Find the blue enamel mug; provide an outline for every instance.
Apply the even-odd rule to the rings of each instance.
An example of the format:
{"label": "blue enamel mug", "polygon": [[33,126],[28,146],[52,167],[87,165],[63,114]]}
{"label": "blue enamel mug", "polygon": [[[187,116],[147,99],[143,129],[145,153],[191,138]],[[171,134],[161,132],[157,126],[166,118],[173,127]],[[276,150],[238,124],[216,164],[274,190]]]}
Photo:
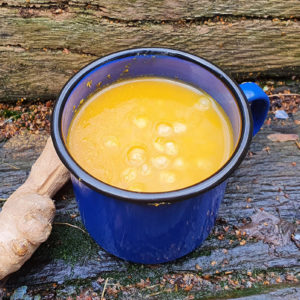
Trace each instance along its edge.
{"label": "blue enamel mug", "polygon": [[[239,85],[229,76],[218,67],[204,59],[181,51],[161,48],[142,48],[122,51],[99,59],[89,64],[72,77],[63,88],[55,105],[52,117],[52,136],[55,148],[61,160],[70,171],[74,191],[78,204],[82,220],[88,232],[100,246],[113,255],[132,262],[150,264],[162,263],[182,257],[192,251],[204,241],[214,225],[220,204],[224,196],[227,179],[246,155],[252,136],[258,132],[266,117],[269,107],[269,98],[256,83],[246,83]],[[79,166],[68,151],[65,141],[74,112],[82,100],[98,89],[97,83],[102,82],[101,86],[107,86],[117,81],[144,76],[153,76],[179,80],[203,90],[219,103],[229,118],[233,129],[235,151],[230,158],[215,174],[203,181],[185,188],[167,192],[153,193],[141,193],[124,190],[99,181]]]}

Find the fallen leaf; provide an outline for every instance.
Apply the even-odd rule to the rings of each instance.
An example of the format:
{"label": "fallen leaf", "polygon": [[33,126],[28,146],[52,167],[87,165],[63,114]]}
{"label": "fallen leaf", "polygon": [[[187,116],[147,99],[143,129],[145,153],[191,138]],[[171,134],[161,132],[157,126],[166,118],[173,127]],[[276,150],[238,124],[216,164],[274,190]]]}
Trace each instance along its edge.
{"label": "fallen leaf", "polygon": [[286,278],[286,280],[290,281],[294,281],[295,280],[295,276],[291,274],[287,274],[285,278]]}
{"label": "fallen leaf", "polygon": [[222,234],[221,233],[218,237],[219,240],[223,240],[224,239],[224,235]]}
{"label": "fallen leaf", "polygon": [[91,87],[92,85],[92,80],[91,80],[89,81],[88,81],[86,85],[87,87]]}
{"label": "fallen leaf", "polygon": [[61,9],[57,9],[53,12],[56,14],[60,14],[64,11]]}
{"label": "fallen leaf", "polygon": [[292,236],[292,240],[295,242],[296,246],[300,249],[300,228],[298,224],[297,228]]}
{"label": "fallen leaf", "polygon": [[289,116],[288,115],[284,110],[277,110],[275,113],[275,117],[278,119],[288,119]]}
{"label": "fallen leaf", "polygon": [[186,291],[190,291],[193,287],[193,285],[191,284],[189,285],[188,285],[183,289]]}
{"label": "fallen leaf", "polygon": [[285,134],[279,133],[275,133],[267,136],[268,139],[274,142],[282,142],[291,141],[295,141],[300,138],[299,137],[297,134]]}
{"label": "fallen leaf", "polygon": [[270,153],[270,147],[266,146],[268,147],[264,147],[263,150],[264,151],[266,151],[269,155]]}
{"label": "fallen leaf", "polygon": [[62,52],[65,54],[69,54],[71,52],[66,48],[64,48]]}

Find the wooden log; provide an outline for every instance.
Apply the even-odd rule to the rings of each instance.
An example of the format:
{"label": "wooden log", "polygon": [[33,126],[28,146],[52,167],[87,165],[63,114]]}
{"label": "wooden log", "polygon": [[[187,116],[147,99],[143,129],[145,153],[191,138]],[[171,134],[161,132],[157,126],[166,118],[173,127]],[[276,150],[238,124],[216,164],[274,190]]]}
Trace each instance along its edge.
{"label": "wooden log", "polygon": [[117,0],[72,0],[68,1],[64,0],[32,0],[28,1],[20,0],[0,0],[0,5],[5,5],[13,7],[44,8],[61,9],[71,11],[76,8],[83,8],[97,11],[103,16],[119,20],[159,20],[157,21],[168,20],[206,18],[217,16],[243,16],[267,18],[272,17],[287,18],[294,17],[298,18],[300,15],[300,8],[298,0],[289,0],[285,1],[277,0],[268,1],[264,0],[251,1],[243,0],[234,1],[228,0],[216,0],[218,1],[203,0],[200,2],[197,0],[166,0],[162,1],[148,0],[138,0],[134,1],[130,0],[121,1]]}
{"label": "wooden log", "polygon": [[99,57],[115,51],[133,47],[154,46],[161,46],[185,50],[214,62],[239,80],[252,78],[258,75],[276,77],[290,76],[300,74],[300,51],[299,44],[300,22],[292,20],[266,20],[256,19],[196,22],[188,23],[172,23],[158,24],[151,22],[136,22],[132,23],[113,21],[104,18],[96,11],[77,8],[71,12],[63,11],[59,15],[52,10],[3,7],[0,10],[0,99],[11,100],[21,97],[34,98],[55,98],[64,84],[70,76],[87,63]]}
{"label": "wooden log", "polygon": [[[247,272],[263,272],[272,276],[272,272],[277,272],[284,275],[297,276],[300,269],[299,256],[299,250],[293,241],[284,246],[269,245],[257,240],[250,240],[245,244],[241,243],[235,235],[225,233],[222,238],[213,232],[202,246],[189,255],[172,263],[159,265],[155,267],[132,264],[116,258],[110,255],[99,247],[82,231],[60,224],[67,223],[81,225],[76,202],[70,185],[56,197],[57,216],[55,220],[53,233],[50,238],[21,270],[9,279],[7,286],[14,287],[41,284],[43,289],[47,289],[45,284],[55,282],[62,284],[71,280],[98,278],[107,272],[112,272],[106,276],[125,279],[129,274],[137,282],[148,277],[157,279],[167,273],[181,273],[186,274],[197,273],[200,267],[202,272],[213,277],[217,272],[222,273],[235,274],[236,278],[242,278],[248,280]],[[266,136],[277,131],[300,134],[300,127],[289,118],[282,126],[280,120],[273,120],[270,125],[265,124],[264,128],[254,137],[250,149],[252,155],[246,157],[240,166],[229,179],[225,197],[218,214],[221,218],[213,230],[220,232],[226,226],[231,227],[230,231],[239,228],[243,225],[243,220],[252,216],[256,210],[262,209],[291,223],[299,219],[300,189],[300,161],[299,150],[294,142],[290,141],[282,143],[270,141]],[[38,155],[46,141],[46,135],[28,135],[16,136],[9,140],[0,150],[0,182],[5,182],[0,187],[0,198],[5,198],[24,181],[32,163]],[[217,281],[211,283],[204,295],[213,296]],[[294,115],[294,119],[300,119],[299,112]],[[137,299],[134,295],[130,294],[131,299]],[[10,180],[4,178],[12,176]],[[196,287],[191,291],[197,291]]]}

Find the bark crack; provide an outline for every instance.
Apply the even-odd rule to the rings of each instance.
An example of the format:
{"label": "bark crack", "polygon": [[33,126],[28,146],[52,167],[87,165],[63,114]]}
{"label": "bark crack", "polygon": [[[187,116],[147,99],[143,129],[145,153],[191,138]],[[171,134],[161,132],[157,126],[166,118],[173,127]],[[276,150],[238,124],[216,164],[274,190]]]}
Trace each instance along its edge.
{"label": "bark crack", "polygon": [[[243,20],[272,20],[277,19],[280,21],[290,21],[288,20],[300,21],[300,17],[296,16],[285,17],[281,16],[272,16],[268,15],[264,16],[246,15],[238,13],[238,14],[223,13],[219,14],[214,14],[210,16],[188,17],[165,19],[164,18],[158,19],[153,18],[137,19],[125,19],[112,17],[108,16],[108,9],[99,5],[88,5],[82,6],[74,4],[69,5],[68,1],[63,1],[58,4],[48,3],[48,6],[40,6],[36,4],[32,4],[28,3],[24,5],[10,5],[6,2],[0,1],[0,10],[2,6],[7,9],[20,9],[20,15],[25,18],[32,17],[39,17],[38,12],[44,11],[45,12],[50,12],[55,16],[67,14],[72,14],[76,15],[85,14],[91,15],[95,14],[103,19],[114,23],[125,24],[129,26],[137,26],[145,24],[154,25],[171,25],[169,24],[180,25],[191,24],[200,25],[206,22],[216,23],[221,22],[230,23]],[[69,8],[82,9],[79,11],[69,11]]]}
{"label": "bark crack", "polygon": [[22,52],[20,51],[37,52],[61,52],[65,54],[66,55],[71,54],[84,55],[89,56],[98,57],[96,54],[87,52],[85,51],[79,51],[75,49],[70,49],[58,47],[54,48],[26,48],[24,47],[20,44],[5,44],[7,45],[0,46],[0,52],[9,51]]}

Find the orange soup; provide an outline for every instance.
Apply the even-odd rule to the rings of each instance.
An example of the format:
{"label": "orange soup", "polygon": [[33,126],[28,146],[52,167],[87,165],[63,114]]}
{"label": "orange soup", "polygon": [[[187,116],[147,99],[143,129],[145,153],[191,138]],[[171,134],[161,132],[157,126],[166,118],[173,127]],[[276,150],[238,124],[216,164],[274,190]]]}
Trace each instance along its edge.
{"label": "orange soup", "polygon": [[69,129],[67,144],[69,151],[75,160],[83,169],[96,178],[110,185],[124,189],[139,192],[161,192],[175,190],[193,185],[209,177],[224,165],[233,152],[233,134],[229,119],[219,104],[203,91],[178,81],[159,78],[146,77],[128,80],[116,83],[97,92],[84,102],[74,117]]}

